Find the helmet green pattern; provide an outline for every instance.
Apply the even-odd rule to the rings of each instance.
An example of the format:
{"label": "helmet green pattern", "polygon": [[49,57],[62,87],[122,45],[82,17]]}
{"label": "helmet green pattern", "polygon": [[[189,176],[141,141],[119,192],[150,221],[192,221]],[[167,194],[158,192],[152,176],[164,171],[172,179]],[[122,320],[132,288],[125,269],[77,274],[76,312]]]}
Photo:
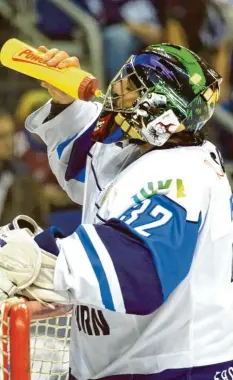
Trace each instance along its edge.
{"label": "helmet green pattern", "polygon": [[[169,139],[172,134],[185,130],[195,133],[200,130],[212,115],[219,96],[219,86],[222,79],[218,73],[210,67],[210,65],[193,52],[185,47],[165,43],[156,45],[151,45],[141,52],[130,57],[109,85],[97,127],[93,135],[96,140],[109,143],[131,138],[137,139],[160,147]],[[125,80],[130,80],[136,89],[138,95],[131,107],[117,106],[114,100],[114,89],[117,83],[121,83]]]}

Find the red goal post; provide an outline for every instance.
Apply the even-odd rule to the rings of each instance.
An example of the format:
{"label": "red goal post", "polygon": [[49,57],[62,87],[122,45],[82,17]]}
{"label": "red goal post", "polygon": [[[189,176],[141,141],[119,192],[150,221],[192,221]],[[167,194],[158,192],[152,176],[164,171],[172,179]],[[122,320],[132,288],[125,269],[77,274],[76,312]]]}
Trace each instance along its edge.
{"label": "red goal post", "polygon": [[53,311],[36,301],[26,301],[22,299],[13,298],[2,305],[1,312],[0,331],[0,380],[48,380],[52,379],[61,380],[67,380],[69,376],[69,349],[71,316],[70,312],[70,306],[56,305]]}

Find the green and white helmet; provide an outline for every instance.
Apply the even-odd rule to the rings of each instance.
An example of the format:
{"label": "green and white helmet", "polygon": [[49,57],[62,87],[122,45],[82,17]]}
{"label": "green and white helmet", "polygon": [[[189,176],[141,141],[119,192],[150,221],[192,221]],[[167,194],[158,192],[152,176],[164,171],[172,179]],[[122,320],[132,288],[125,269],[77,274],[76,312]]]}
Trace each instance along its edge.
{"label": "green and white helmet", "polygon": [[[93,134],[93,139],[107,144],[128,139],[136,139],[157,146],[161,146],[169,139],[172,134],[185,130],[195,133],[200,130],[212,115],[219,96],[219,86],[222,79],[218,73],[210,67],[208,63],[188,49],[180,46],[163,43],[158,45],[152,45],[136,55],[131,56],[111,82],[107,90],[102,110]],[[130,106],[125,104],[125,98],[134,95],[134,100]],[[122,91],[116,93],[116,86],[121,87]],[[124,86],[125,80],[132,85]]]}

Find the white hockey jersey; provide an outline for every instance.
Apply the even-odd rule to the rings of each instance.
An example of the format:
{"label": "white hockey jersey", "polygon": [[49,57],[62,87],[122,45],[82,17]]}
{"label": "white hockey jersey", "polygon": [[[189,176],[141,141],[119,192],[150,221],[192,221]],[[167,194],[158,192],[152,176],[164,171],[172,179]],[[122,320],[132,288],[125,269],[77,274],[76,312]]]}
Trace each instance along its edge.
{"label": "white hockey jersey", "polygon": [[72,318],[71,367],[71,378],[81,380],[102,378],[128,380],[134,379],[157,380],[196,380],[233,379],[233,285],[231,281],[232,255],[231,210],[231,191],[219,154],[214,146],[207,141],[203,146],[155,150],[141,155],[137,146],[131,144],[123,146],[94,143],[90,137],[101,107],[98,103],[76,101],[51,121],[43,123],[50,110],[49,103],[29,116],[26,123],[27,129],[39,135],[48,146],[48,155],[51,167],[62,187],[74,201],[83,204],[82,224],[69,237],[57,238],[53,228],[41,234],[37,242],[44,248],[58,255],[55,276],[55,289],[60,292],[68,292],[75,305]]}

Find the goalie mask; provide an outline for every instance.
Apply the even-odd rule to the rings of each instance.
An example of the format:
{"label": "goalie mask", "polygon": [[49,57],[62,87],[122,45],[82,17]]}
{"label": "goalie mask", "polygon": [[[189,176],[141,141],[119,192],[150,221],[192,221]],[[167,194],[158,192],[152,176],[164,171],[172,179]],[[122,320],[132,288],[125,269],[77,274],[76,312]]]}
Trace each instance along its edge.
{"label": "goalie mask", "polygon": [[141,53],[131,56],[111,82],[107,90],[102,110],[92,137],[96,141],[102,142],[107,144],[128,139],[135,139],[142,143],[146,142],[156,146],[161,146],[169,139],[172,134],[185,130],[194,133],[200,130],[212,115],[219,96],[219,86],[221,78],[207,63],[187,48],[169,44],[151,45]]}

